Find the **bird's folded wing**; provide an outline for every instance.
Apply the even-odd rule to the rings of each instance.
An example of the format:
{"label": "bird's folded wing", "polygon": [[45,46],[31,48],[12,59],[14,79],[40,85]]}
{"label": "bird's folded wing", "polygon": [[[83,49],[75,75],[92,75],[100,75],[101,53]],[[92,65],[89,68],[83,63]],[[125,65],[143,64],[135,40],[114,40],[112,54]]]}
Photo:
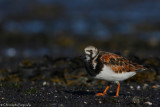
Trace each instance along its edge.
{"label": "bird's folded wing", "polygon": [[106,53],[101,56],[101,61],[108,66],[116,73],[128,72],[141,71],[146,69],[142,66],[144,65],[141,65],[134,63],[131,61],[130,61],[127,59],[116,54],[106,52]]}

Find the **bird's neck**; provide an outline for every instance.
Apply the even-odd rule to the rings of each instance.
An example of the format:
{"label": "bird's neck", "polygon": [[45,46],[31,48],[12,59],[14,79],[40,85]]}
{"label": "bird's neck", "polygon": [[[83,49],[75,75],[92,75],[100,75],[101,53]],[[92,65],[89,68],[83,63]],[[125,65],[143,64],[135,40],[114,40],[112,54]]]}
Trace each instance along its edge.
{"label": "bird's neck", "polygon": [[100,65],[99,61],[100,59],[99,52],[94,58],[90,58],[90,60],[86,61],[86,68],[89,75],[94,76],[98,73],[97,72],[101,71],[99,69]]}

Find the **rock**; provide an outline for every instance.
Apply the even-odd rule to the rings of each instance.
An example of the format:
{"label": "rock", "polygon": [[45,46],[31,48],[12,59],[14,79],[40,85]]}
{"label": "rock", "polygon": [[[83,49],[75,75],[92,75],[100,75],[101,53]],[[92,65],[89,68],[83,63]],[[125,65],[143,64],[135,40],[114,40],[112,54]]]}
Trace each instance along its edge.
{"label": "rock", "polygon": [[4,100],[6,98],[3,97],[0,99]]}
{"label": "rock", "polygon": [[85,102],[84,100],[84,104],[87,104],[86,100]]}
{"label": "rock", "polygon": [[111,93],[114,91],[109,91]]}
{"label": "rock", "polygon": [[44,87],[46,85],[46,81],[44,81],[43,84]]}
{"label": "rock", "polygon": [[134,88],[131,84],[130,89],[133,90],[134,90]]}
{"label": "rock", "polygon": [[49,85],[49,83],[45,81],[43,82],[43,86],[48,85]]}
{"label": "rock", "polygon": [[132,103],[139,104],[140,104],[140,98],[138,96],[134,96],[136,97],[133,97],[132,101],[134,102]]}
{"label": "rock", "polygon": [[59,107],[64,107],[64,104],[60,104]]}
{"label": "rock", "polygon": [[64,95],[65,99],[69,99],[67,98],[69,97],[65,96]]}
{"label": "rock", "polygon": [[152,88],[156,89],[160,88],[160,85],[153,85]]}
{"label": "rock", "polygon": [[144,91],[148,86],[149,85],[145,83],[143,86]]}
{"label": "rock", "polygon": [[91,90],[86,90],[88,92]]}
{"label": "rock", "polygon": [[138,90],[142,89],[141,88],[138,84],[137,89]]}
{"label": "rock", "polygon": [[129,90],[127,93],[130,94]]}
{"label": "rock", "polygon": [[152,105],[152,102],[146,101],[148,102],[145,102],[146,105]]}
{"label": "rock", "polygon": [[101,101],[97,102],[100,104],[103,102]]}

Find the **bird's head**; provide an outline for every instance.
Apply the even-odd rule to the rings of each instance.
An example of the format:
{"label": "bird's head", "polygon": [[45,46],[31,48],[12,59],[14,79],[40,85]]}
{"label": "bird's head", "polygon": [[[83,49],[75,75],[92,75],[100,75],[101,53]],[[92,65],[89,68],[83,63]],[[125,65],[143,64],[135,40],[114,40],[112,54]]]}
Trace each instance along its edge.
{"label": "bird's head", "polygon": [[94,58],[95,58],[98,53],[98,49],[96,47],[92,46],[87,46],[84,50],[84,51],[83,55],[82,55],[85,60],[88,61]]}

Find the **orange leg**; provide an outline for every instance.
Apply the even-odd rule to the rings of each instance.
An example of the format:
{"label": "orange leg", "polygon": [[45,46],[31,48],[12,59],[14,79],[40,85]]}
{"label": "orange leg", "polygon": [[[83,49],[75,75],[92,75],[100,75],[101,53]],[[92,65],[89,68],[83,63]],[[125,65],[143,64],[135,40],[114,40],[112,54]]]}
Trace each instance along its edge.
{"label": "orange leg", "polygon": [[118,97],[119,95],[120,83],[117,83],[117,91],[116,96],[113,97]]}
{"label": "orange leg", "polygon": [[104,96],[109,88],[110,86],[110,84],[108,84],[108,85],[104,91],[103,93],[98,93],[94,95],[96,96]]}

